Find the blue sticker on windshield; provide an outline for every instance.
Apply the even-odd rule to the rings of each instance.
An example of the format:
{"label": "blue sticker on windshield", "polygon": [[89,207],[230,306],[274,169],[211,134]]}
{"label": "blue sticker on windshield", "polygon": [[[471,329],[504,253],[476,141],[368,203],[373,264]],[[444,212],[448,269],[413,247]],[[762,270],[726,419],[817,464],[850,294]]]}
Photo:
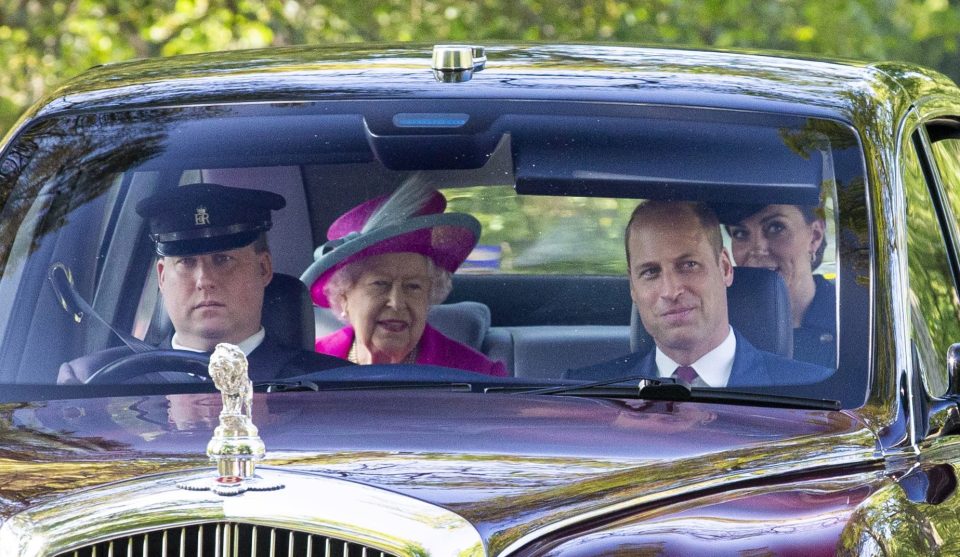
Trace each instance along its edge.
{"label": "blue sticker on windshield", "polygon": [[445,128],[456,128],[465,125],[469,118],[469,114],[457,113],[399,113],[393,116],[393,122],[396,127]]}

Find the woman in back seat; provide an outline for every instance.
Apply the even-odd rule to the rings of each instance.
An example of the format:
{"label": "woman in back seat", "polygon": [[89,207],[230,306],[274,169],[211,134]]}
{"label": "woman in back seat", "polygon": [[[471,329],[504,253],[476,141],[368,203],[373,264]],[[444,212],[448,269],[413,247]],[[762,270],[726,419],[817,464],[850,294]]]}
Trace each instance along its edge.
{"label": "woman in back seat", "polygon": [[812,272],[821,264],[826,246],[826,227],[821,206],[775,205],[736,207],[740,214],[726,226],[731,239],[731,252],[737,265],[775,269],[783,278],[789,292],[793,322],[793,359],[815,363],[830,368],[836,368],[836,296],[834,283],[823,276]]}
{"label": "woman in back seat", "polygon": [[474,217],[460,213],[444,213],[446,201],[442,194],[414,176],[392,195],[370,200],[350,210],[335,221],[328,230],[328,242],[316,250],[314,263],[301,275],[317,305],[331,308],[348,326],[317,340],[316,351],[344,358],[359,364],[414,363],[451,367],[496,376],[507,376],[507,370],[502,362],[491,360],[479,352],[447,337],[425,322],[430,306],[444,300],[452,288],[451,275],[467,257],[479,239],[480,224]]}

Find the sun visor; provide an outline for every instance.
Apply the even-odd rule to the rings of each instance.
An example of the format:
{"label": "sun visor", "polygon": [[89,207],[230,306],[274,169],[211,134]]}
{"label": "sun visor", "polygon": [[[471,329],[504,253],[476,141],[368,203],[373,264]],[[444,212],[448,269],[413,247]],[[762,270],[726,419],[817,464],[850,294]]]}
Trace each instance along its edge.
{"label": "sun visor", "polygon": [[518,122],[511,126],[517,193],[539,195],[571,195],[660,199],[696,199],[708,202],[747,200],[753,203],[818,204],[820,185],[824,179],[824,152],[815,148],[799,148],[794,145],[810,145],[795,134],[805,133],[800,129],[731,123],[655,119],[555,117],[541,120],[536,126]]}
{"label": "sun visor", "polygon": [[[362,116],[356,115],[304,115],[300,114],[277,116],[261,114],[254,118],[243,114],[232,117],[188,108],[183,113],[192,117],[163,128],[157,126],[156,134],[144,129],[141,152],[160,152],[163,156],[144,163],[140,169],[179,167],[186,168],[260,166],[284,164],[340,164],[369,162],[374,158],[364,136]],[[151,145],[155,141],[162,149]]]}

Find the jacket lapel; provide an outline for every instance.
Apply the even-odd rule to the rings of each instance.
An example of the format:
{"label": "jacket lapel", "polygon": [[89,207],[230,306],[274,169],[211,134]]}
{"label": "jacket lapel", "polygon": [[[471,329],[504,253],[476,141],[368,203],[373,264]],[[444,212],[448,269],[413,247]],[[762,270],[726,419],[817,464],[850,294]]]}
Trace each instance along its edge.
{"label": "jacket lapel", "polygon": [[656,351],[654,347],[648,351],[637,363],[630,368],[626,375],[634,375],[643,377],[649,379],[656,379],[659,377],[655,357]]}
{"label": "jacket lapel", "polygon": [[764,359],[759,351],[749,343],[745,337],[735,331],[736,339],[736,347],[733,365],[727,387],[734,387],[772,385],[772,380]]}

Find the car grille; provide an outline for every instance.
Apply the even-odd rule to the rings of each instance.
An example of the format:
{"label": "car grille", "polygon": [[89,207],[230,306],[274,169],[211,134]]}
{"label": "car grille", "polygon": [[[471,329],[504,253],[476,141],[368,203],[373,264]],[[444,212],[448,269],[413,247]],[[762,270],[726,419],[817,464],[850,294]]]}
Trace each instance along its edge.
{"label": "car grille", "polygon": [[395,556],[366,546],[320,535],[310,534],[286,529],[235,523],[212,523],[151,531],[100,542],[60,554],[55,557],[391,557]]}

